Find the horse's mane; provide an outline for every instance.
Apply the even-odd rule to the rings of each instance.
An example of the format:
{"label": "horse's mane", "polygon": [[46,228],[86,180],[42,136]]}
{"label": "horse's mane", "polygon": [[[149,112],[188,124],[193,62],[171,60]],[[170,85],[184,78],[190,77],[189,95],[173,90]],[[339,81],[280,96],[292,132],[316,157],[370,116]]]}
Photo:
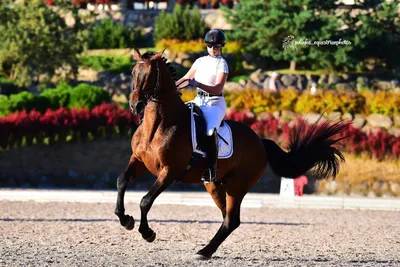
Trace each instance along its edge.
{"label": "horse's mane", "polygon": [[[170,71],[174,80],[176,81],[177,79],[176,74],[176,70],[174,66],[169,62],[167,60],[165,57],[161,57],[161,60],[166,64]],[[154,52],[147,52],[140,56],[144,59],[150,59],[153,55],[157,54]]]}

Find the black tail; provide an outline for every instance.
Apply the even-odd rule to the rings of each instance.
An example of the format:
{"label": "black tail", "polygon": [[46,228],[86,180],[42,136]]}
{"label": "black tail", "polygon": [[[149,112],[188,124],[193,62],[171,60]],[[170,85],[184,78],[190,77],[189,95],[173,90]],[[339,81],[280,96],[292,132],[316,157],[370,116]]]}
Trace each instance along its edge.
{"label": "black tail", "polygon": [[303,174],[308,170],[316,166],[315,171],[316,179],[322,179],[331,177],[335,178],[339,170],[340,164],[345,161],[344,157],[337,147],[337,143],[347,137],[340,137],[334,138],[334,136],[342,132],[349,124],[342,121],[333,123],[329,120],[318,126],[318,121],[312,126],[307,125],[303,119],[297,126],[291,136],[289,147],[289,152],[283,151],[274,141],[267,139],[262,139],[267,155],[267,157],[273,171],[279,176],[289,178],[295,178]]}

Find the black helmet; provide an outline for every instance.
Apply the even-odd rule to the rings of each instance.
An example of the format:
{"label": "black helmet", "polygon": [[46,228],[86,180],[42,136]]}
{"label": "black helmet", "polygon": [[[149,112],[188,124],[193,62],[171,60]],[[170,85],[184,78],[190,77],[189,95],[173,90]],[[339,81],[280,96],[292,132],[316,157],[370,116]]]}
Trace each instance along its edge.
{"label": "black helmet", "polygon": [[224,32],[218,29],[213,29],[209,31],[208,31],[205,36],[205,40],[204,40],[206,44],[219,44],[223,46],[224,46],[226,42],[226,38]]}

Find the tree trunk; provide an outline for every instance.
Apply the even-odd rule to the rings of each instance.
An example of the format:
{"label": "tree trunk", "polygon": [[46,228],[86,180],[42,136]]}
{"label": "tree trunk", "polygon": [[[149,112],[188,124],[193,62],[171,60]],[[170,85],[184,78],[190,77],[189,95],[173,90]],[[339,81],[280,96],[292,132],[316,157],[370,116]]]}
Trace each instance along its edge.
{"label": "tree trunk", "polygon": [[291,61],[290,64],[290,71],[295,71],[296,69],[296,61]]}

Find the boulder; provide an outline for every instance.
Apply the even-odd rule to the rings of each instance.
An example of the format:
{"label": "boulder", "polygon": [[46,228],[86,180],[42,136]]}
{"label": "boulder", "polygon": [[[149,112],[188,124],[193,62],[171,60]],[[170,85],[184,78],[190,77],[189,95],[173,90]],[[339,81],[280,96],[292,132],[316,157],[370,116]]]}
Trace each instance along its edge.
{"label": "boulder", "polygon": [[263,70],[259,69],[254,72],[253,72],[249,75],[249,79],[255,83],[260,84],[262,84],[266,78],[266,75],[261,71]]}
{"label": "boulder", "polygon": [[379,90],[389,90],[394,88],[394,87],[391,82],[392,81],[376,80],[374,82],[374,86]]}
{"label": "boulder", "polygon": [[379,114],[372,114],[367,117],[368,126],[369,125],[372,127],[386,128],[387,129],[393,126],[393,122],[389,116],[387,116]]}
{"label": "boulder", "polygon": [[392,127],[388,129],[388,133],[397,137],[400,137],[400,128],[398,128]]}
{"label": "boulder", "polygon": [[241,84],[234,82],[226,82],[224,88],[225,91],[241,91],[243,90],[243,86]]}
{"label": "boulder", "polygon": [[243,87],[246,89],[253,90],[263,90],[263,86],[250,80],[249,80],[245,83],[247,84]]}
{"label": "boulder", "polygon": [[331,120],[333,121],[337,121],[341,119],[342,114],[341,112],[333,111],[334,112],[330,112],[329,115],[328,113],[326,117]]}
{"label": "boulder", "polygon": [[342,80],[343,79],[339,76],[335,74],[330,74],[328,78],[328,85],[335,85],[341,82]]}
{"label": "boulder", "polygon": [[337,83],[336,86],[337,89],[352,90],[354,89],[352,85],[349,83]]}
{"label": "boulder", "polygon": [[356,114],[352,122],[352,126],[356,128],[363,128],[366,124],[367,122],[364,115],[360,114]]}
{"label": "boulder", "polygon": [[315,113],[310,113],[308,114],[303,117],[305,121],[309,123],[309,124],[313,124],[317,122],[319,120],[320,123],[325,121],[327,120],[323,117],[321,117],[321,114]]}
{"label": "boulder", "polygon": [[297,119],[298,115],[294,112],[287,110],[282,110],[281,114],[281,118],[286,121],[288,122],[293,120]]}
{"label": "boulder", "polygon": [[395,115],[393,118],[394,126],[400,127],[400,115]]}
{"label": "boulder", "polygon": [[353,120],[353,115],[349,113],[345,113],[342,115],[342,119],[345,120]]}
{"label": "boulder", "polygon": [[[301,91],[307,89],[308,84],[309,86],[309,81],[306,76],[307,75],[298,75],[297,78],[297,83],[296,87]],[[310,84],[311,86],[311,83]]]}
{"label": "boulder", "polygon": [[328,76],[326,74],[322,74],[319,78],[318,80],[318,84],[323,85],[328,84]]}
{"label": "boulder", "polygon": [[283,86],[287,87],[290,86],[296,86],[297,82],[297,77],[294,75],[288,74],[284,74],[286,75],[282,75],[282,77],[280,79],[281,83],[282,81]]}

